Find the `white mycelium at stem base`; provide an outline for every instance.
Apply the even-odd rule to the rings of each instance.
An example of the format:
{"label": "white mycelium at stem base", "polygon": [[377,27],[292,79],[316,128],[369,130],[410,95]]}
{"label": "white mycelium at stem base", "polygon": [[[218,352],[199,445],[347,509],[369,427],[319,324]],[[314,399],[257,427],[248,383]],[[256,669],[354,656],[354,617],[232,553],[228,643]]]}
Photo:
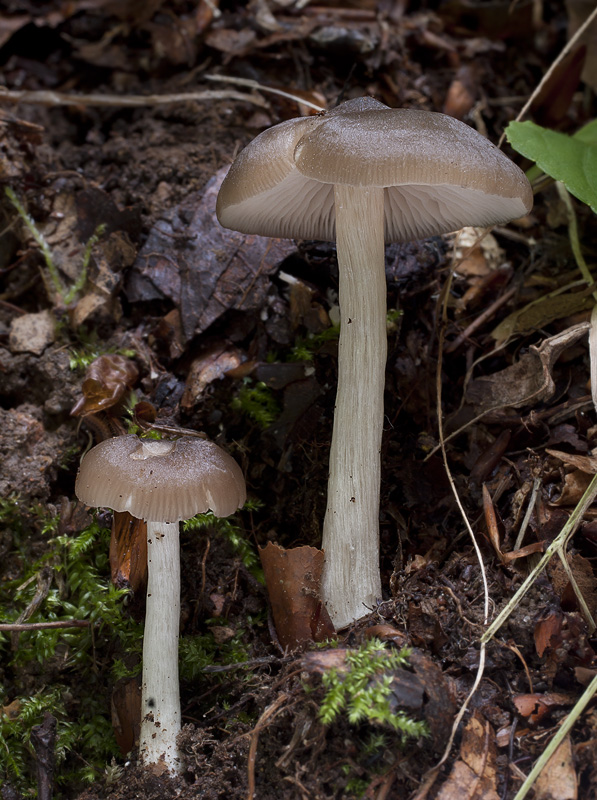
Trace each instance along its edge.
{"label": "white mycelium at stem base", "polygon": [[148,555],[148,576],[143,654],[141,722],[139,748],[141,760],[149,764],[163,762],[173,772],[178,772],[180,765],[176,744],[176,738],[181,728],[181,716],[178,673],[178,648],[180,605],[180,558],[179,523],[147,522]]}
{"label": "white mycelium at stem base", "polygon": [[336,185],[335,190],[336,236],[339,272],[339,303],[341,311],[341,325],[338,362],[338,383],[330,457],[327,510],[324,522],[322,546],[325,552],[322,594],[335,627],[340,628],[363,616],[381,595],[379,564],[379,533],[380,451],[384,413],[383,400],[387,344],[386,321],[386,290],[384,244],[384,188],[364,188]]}

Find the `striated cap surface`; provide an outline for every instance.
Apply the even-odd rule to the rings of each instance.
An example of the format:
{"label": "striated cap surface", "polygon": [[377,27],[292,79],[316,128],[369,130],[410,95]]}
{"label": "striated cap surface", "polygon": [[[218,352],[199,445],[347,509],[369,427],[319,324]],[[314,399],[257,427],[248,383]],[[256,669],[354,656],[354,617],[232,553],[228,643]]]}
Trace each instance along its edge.
{"label": "striated cap surface", "polygon": [[135,435],[124,435],[101,442],[87,453],[82,460],[76,482],[75,491],[79,499],[92,507],[107,507],[117,511],[128,511],[133,517],[159,522],[175,522],[187,519],[210,509],[219,517],[228,516],[244,504],[246,497],[245,481],[241,469],[233,458],[214,443],[196,437],[183,437],[177,440],[157,440],[140,439]]}
{"label": "striated cap surface", "polygon": [[466,124],[444,114],[410,109],[391,109],[371,98],[358,98],[318,116],[286,121],[260,134],[239,154],[223,183],[218,199],[217,214],[222,225],[247,233],[292,238],[335,239],[334,184],[383,187],[385,199],[385,241],[398,241],[445,233],[467,225],[483,226],[503,223],[527,213],[532,206],[532,190],[524,173],[490,142]]}

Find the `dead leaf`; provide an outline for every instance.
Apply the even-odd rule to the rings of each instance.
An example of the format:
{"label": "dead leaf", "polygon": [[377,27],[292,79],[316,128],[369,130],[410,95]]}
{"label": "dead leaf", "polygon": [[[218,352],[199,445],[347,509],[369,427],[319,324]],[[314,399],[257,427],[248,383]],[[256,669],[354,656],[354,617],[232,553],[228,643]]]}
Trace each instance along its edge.
{"label": "dead leaf", "polygon": [[578,787],[571,740],[567,735],[562,741],[539,775],[534,785],[534,800],[577,800],[578,794]]}
{"label": "dead leaf", "polygon": [[528,353],[522,355],[518,362],[492,375],[477,378],[471,381],[467,390],[467,400],[475,405],[480,410],[502,406],[518,407],[531,403],[546,402],[555,392],[555,384],[551,374],[552,369],[562,352],[587,334],[589,329],[589,323],[580,323],[554,336],[544,340],[540,346],[530,346]]}
{"label": "dead leaf", "polygon": [[183,410],[188,413],[199,403],[207,386],[214,381],[222,379],[228,371],[237,369],[243,362],[245,358],[240,351],[232,347],[226,347],[222,344],[215,344],[192,362],[187,377],[183,394],[180,403]]}
{"label": "dead leaf", "polygon": [[82,386],[82,395],[70,412],[72,416],[85,416],[109,409],[122,401],[125,395],[138,379],[139,373],[136,364],[130,359],[118,354],[106,354],[99,357],[92,362],[88,368]]}
{"label": "dead leaf", "polygon": [[574,470],[566,473],[564,477],[564,482],[560,496],[550,503],[554,506],[576,506],[586,491],[592,479],[591,475],[586,472],[579,469]]}
{"label": "dead leaf", "polygon": [[575,467],[579,470],[589,475],[593,475],[597,474],[597,456],[587,456],[572,454],[557,450],[551,449],[546,449],[547,453],[559,459],[564,463]]}
{"label": "dead leaf", "polygon": [[459,759],[455,762],[450,774],[437,795],[437,800],[485,800],[499,800],[497,788],[496,758],[497,752],[493,727],[476,709],[464,729]]}
{"label": "dead leaf", "polygon": [[591,309],[595,302],[592,296],[595,286],[589,286],[582,290],[574,293],[544,296],[509,315],[491,332],[491,336],[498,342],[506,341],[511,337],[540,330],[555,320],[562,319],[581,311]]}
{"label": "dead leaf", "polygon": [[534,635],[535,646],[538,656],[542,657],[547,647],[554,649],[554,640],[557,646],[561,641],[561,634],[564,616],[560,611],[552,611],[543,616],[535,626]]}
{"label": "dead leaf", "polygon": [[550,692],[541,694],[537,693],[516,695],[512,698],[515,706],[519,714],[528,720],[529,724],[536,725],[549,712],[559,708],[570,706],[576,701],[572,694]]}
{"label": "dead leaf", "polygon": [[141,719],[141,690],[136,678],[120,681],[113,690],[111,701],[112,723],[115,739],[124,757],[131,751],[138,739]]}
{"label": "dead leaf", "polygon": [[201,194],[195,194],[162,218],[154,227],[131,269],[125,291],[129,301],[134,302],[168,298],[179,308],[183,336],[185,342],[204,331],[228,310],[255,311],[265,305],[269,283],[268,277],[295,248],[291,241],[242,234],[222,228],[215,217],[215,205],[219,188],[227,170],[223,168],[211,179]]}
{"label": "dead leaf", "polygon": [[118,588],[130,588],[133,592],[137,592],[145,586],[147,578],[147,525],[145,521],[131,516],[128,512],[118,512],[114,511],[109,555],[112,583]]}
{"label": "dead leaf", "polygon": [[311,641],[322,641],[333,636],[335,631],[326,609],[321,600],[320,589],[324,558],[324,551],[308,546],[286,549],[270,541],[266,546],[259,550],[277,634],[281,645],[293,649]]}
{"label": "dead leaf", "polygon": [[[568,552],[566,556],[569,567],[585,602],[593,617],[597,608],[597,581],[591,562],[579,553]],[[560,559],[553,559],[546,568],[555,592],[559,598],[563,608],[568,611],[577,610],[578,606],[569,578]]]}

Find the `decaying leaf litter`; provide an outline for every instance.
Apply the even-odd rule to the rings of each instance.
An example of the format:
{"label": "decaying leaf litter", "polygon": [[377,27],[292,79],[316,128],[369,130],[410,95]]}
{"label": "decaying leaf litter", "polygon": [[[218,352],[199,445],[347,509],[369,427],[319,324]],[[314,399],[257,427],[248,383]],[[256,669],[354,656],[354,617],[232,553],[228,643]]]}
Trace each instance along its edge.
{"label": "decaying leaf litter", "polygon": [[[301,562],[305,603],[298,633],[269,613],[256,547],[302,547],[310,559],[320,544],[335,388],[337,275],[332,244],[265,240],[222,231],[213,218],[217,182],[239,148],[269,125],[309,111],[286,97],[207,78],[240,77],[331,108],[339,97],[374,96],[388,105],[444,110],[497,140],[545,75],[549,75],[530,111],[535,123],[570,135],[594,118],[595,65],[579,48],[547,72],[582,17],[582,3],[499,6],[460,3],[323,5],[165,3],[68,7],[19,3],[2,14],[2,178],[31,218],[38,239],[7,196],[3,204],[1,346],[3,623],[38,625],[36,630],[2,632],[2,797],[20,797],[36,786],[40,796],[94,797],[271,797],[512,797],[594,676],[595,521],[589,504],[561,557],[555,554],[487,646],[484,673],[447,762],[433,774],[478,668],[485,610],[480,569],[456,506],[440,451],[436,377],[440,345],[442,422],[449,470],[480,547],[487,576],[492,620],[511,599],[545,549],[559,537],[594,476],[595,423],[588,340],[594,288],[578,270],[578,243],[590,273],[595,247],[594,215],[586,204],[572,200],[573,215],[544,175],[532,215],[482,238],[475,232],[387,247],[388,339],[381,503],[382,602],[335,646],[294,653],[280,645],[296,638],[325,638],[327,629],[311,585],[314,566]],[[228,450],[243,466],[253,504],[220,529],[206,518],[182,532],[181,667],[186,774],[177,780],[143,770],[125,757],[135,737],[139,634],[144,592],[111,597],[110,570],[118,588],[143,585],[142,531],[131,520],[118,519],[113,537],[105,511],[94,522],[72,493],[77,464],[86,443],[130,430],[199,431]],[[385,667],[371,655],[378,681],[390,680],[389,711],[427,722],[429,735],[404,742],[384,718],[347,721],[358,702],[324,725],[325,675],[345,675],[347,659],[379,638],[389,653],[410,645],[410,665]],[[594,796],[594,713],[589,703],[536,784],[535,797]],[[85,627],[43,629],[48,621]]]}

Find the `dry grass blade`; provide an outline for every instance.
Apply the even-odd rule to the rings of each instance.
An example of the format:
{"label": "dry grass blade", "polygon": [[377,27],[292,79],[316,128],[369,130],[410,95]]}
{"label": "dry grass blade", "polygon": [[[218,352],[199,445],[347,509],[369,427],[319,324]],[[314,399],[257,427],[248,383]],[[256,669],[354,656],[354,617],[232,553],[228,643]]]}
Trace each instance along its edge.
{"label": "dry grass blade", "polygon": [[219,91],[215,90],[170,94],[132,95],[90,94],[73,94],[44,90],[37,91],[19,90],[10,90],[0,87],[0,102],[16,104],[24,103],[51,107],[58,106],[132,107],[161,106],[171,104],[179,104],[189,102],[210,102],[222,100],[231,100],[251,103],[264,108],[268,107],[267,101],[258,94],[243,93],[232,90]]}

